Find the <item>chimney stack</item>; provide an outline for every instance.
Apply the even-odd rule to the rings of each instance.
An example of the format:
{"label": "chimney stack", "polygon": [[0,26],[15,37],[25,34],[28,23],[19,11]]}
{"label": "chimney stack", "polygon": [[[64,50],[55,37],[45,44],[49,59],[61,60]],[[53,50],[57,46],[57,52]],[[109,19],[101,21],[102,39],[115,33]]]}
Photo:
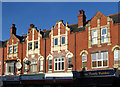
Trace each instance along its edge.
{"label": "chimney stack", "polygon": [[16,29],[15,24],[12,24],[11,31],[11,37],[12,35],[12,34],[16,35]]}
{"label": "chimney stack", "polygon": [[85,26],[86,18],[84,10],[82,9],[83,10],[79,10],[79,13],[77,17],[78,17],[78,26],[79,28]]}
{"label": "chimney stack", "polygon": [[29,26],[28,32],[30,32],[31,28],[35,27],[34,26],[33,24],[30,24],[30,28]]}

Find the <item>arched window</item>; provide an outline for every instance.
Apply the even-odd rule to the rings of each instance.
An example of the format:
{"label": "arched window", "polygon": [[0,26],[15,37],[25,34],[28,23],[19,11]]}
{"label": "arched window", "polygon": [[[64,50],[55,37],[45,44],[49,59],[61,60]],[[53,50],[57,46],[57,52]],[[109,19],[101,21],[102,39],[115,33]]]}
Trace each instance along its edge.
{"label": "arched window", "polygon": [[86,54],[82,54],[82,68],[87,67],[87,55]]}
{"label": "arched window", "polygon": [[70,52],[69,51],[66,55],[67,61],[67,69],[72,69],[72,60],[73,54]]}
{"label": "arched window", "polygon": [[118,50],[114,50],[114,65],[120,65],[120,50],[116,49]]}
{"label": "arched window", "polygon": [[53,57],[50,53],[47,57],[48,63],[48,71],[52,71],[52,64],[53,60],[52,62]]}

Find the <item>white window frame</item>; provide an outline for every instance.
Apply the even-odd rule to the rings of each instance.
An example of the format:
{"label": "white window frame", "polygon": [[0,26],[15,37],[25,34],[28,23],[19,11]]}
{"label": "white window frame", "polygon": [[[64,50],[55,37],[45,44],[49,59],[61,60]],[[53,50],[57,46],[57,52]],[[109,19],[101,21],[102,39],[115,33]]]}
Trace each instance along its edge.
{"label": "white window frame", "polygon": [[[54,37],[54,46],[58,46],[58,38],[56,37],[55,39]],[[55,44],[56,43],[55,40],[57,39],[57,44]]]}
{"label": "white window frame", "polygon": [[24,72],[27,72],[28,68],[27,69],[27,65],[28,64],[24,63]]}
{"label": "white window frame", "polygon": [[[85,68],[83,66],[83,62],[86,62],[87,64],[87,55],[86,54],[82,54],[82,68]],[[86,65],[86,67],[87,67],[87,66]]]}
{"label": "white window frame", "polygon": [[48,70],[51,71],[53,69],[50,69],[50,66],[52,66],[52,63],[49,62],[53,60],[51,59],[49,59],[48,62]]}
{"label": "white window frame", "polygon": [[[101,30],[101,43],[107,43],[108,42],[107,33],[107,28],[103,28]],[[106,30],[106,34],[102,34],[102,31],[105,29]],[[103,38],[102,37],[104,37],[104,40],[102,40]]]}
{"label": "white window frame", "polygon": [[[61,45],[64,45],[65,43],[65,36],[62,36],[61,39]],[[62,43],[62,39],[64,38],[64,43]]]}
{"label": "white window frame", "polygon": [[[114,50],[114,65],[120,65],[119,63],[120,59],[120,50]],[[118,62],[118,64],[115,64],[116,59]]]}
{"label": "white window frame", "polygon": [[[34,48],[36,49],[38,49],[38,45],[38,41],[35,41],[34,44],[35,45]],[[37,44],[36,45],[36,43],[37,43]],[[36,47],[37,47],[37,48],[36,48]]]}
{"label": "white window frame", "polygon": [[14,47],[13,45],[14,53],[18,52],[17,51],[17,46],[15,45]]}
{"label": "white window frame", "polygon": [[[15,69],[14,63],[6,63],[6,74],[9,75],[14,75],[14,67]],[[12,67],[11,72],[9,72],[9,67]]]}
{"label": "white window frame", "polygon": [[12,51],[12,46],[10,46],[9,48],[9,52],[11,55]]}
{"label": "white window frame", "polygon": [[92,32],[92,45],[94,45],[98,43],[97,40],[98,33],[97,35],[98,31],[96,30],[92,30],[91,34]]}
{"label": "white window frame", "polygon": [[[91,54],[91,58],[92,62],[91,60],[92,63],[91,64],[92,68],[104,68],[108,67],[109,63],[108,65],[108,52],[107,51],[105,52],[95,53]],[[97,62],[97,63],[96,67],[93,67],[93,64],[92,64],[94,61]],[[102,66],[98,66],[98,60],[99,61],[103,62],[102,63]],[[103,66],[103,64],[104,62],[102,61],[107,61],[107,66]],[[106,59],[103,57],[104,53],[107,53],[107,58]],[[92,55],[95,54],[95,57],[93,61]],[[97,55],[101,54],[100,55],[100,56]]]}
{"label": "white window frame", "polygon": [[42,72],[43,72],[43,60],[39,60],[39,71]]}
{"label": "white window frame", "polygon": [[[28,50],[31,50],[32,50],[32,42],[29,42],[28,45]],[[31,45],[30,46],[30,44],[31,44]],[[31,48],[31,49],[30,49],[30,48]]]}
{"label": "white window frame", "polygon": [[[30,72],[37,72],[37,69],[35,70],[35,66],[37,66],[37,60],[33,60],[31,61],[30,67],[32,66],[32,71],[30,70]],[[30,69],[31,69],[31,68]]]}
{"label": "white window frame", "polygon": [[[64,57],[60,57],[58,58],[54,58],[54,71],[63,71],[65,70],[65,61]],[[58,70],[55,70],[55,63],[57,63],[57,69]],[[62,63],[64,63],[64,67],[63,65],[64,69],[62,69],[62,68]],[[60,63],[60,70],[59,69],[59,64],[58,63]],[[60,58],[60,62],[59,60]],[[62,59],[63,59],[63,60],[62,61]],[[56,60],[58,61],[55,61]]]}

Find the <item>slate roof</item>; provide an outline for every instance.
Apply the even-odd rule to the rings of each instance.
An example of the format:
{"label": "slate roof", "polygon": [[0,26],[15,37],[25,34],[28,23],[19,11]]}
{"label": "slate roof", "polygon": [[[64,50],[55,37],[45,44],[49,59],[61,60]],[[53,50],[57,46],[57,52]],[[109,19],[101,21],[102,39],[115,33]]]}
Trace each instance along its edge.
{"label": "slate roof", "polygon": [[108,16],[113,19],[113,23],[115,24],[120,23],[120,13],[114,15]]}
{"label": "slate roof", "polygon": [[49,38],[49,34],[51,31],[52,30],[47,30],[45,31],[41,31],[42,37],[43,39],[48,38]]}
{"label": "slate roof", "polygon": [[5,47],[7,43],[7,41],[0,41],[0,48]]}
{"label": "slate roof", "polygon": [[19,42],[24,42],[27,36],[25,34],[24,36],[14,35],[21,41]]}
{"label": "slate roof", "polygon": [[78,28],[78,24],[74,24],[72,25],[68,25],[69,29],[70,27],[70,32],[73,33],[83,31],[85,31],[85,26],[80,28]]}

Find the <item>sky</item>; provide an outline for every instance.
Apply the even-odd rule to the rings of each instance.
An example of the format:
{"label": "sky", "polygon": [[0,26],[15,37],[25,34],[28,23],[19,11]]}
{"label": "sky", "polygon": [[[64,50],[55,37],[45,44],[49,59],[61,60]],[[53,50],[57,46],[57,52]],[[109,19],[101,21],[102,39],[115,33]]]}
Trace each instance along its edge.
{"label": "sky", "polygon": [[78,22],[77,16],[79,12],[79,10],[83,9],[85,12],[87,19],[88,20],[92,18],[96,13],[98,11],[102,12],[104,15],[108,15],[118,13],[118,2],[2,2],[2,39],[3,41],[9,39],[10,37],[10,26],[11,28],[12,24],[15,24],[17,29],[16,33],[21,36],[22,35],[27,34],[30,24],[34,24],[37,29],[41,29],[41,30],[45,29],[47,30],[52,28],[52,25],[55,25],[56,21],[63,20],[64,23],[68,22],[68,24],[73,24]]}

